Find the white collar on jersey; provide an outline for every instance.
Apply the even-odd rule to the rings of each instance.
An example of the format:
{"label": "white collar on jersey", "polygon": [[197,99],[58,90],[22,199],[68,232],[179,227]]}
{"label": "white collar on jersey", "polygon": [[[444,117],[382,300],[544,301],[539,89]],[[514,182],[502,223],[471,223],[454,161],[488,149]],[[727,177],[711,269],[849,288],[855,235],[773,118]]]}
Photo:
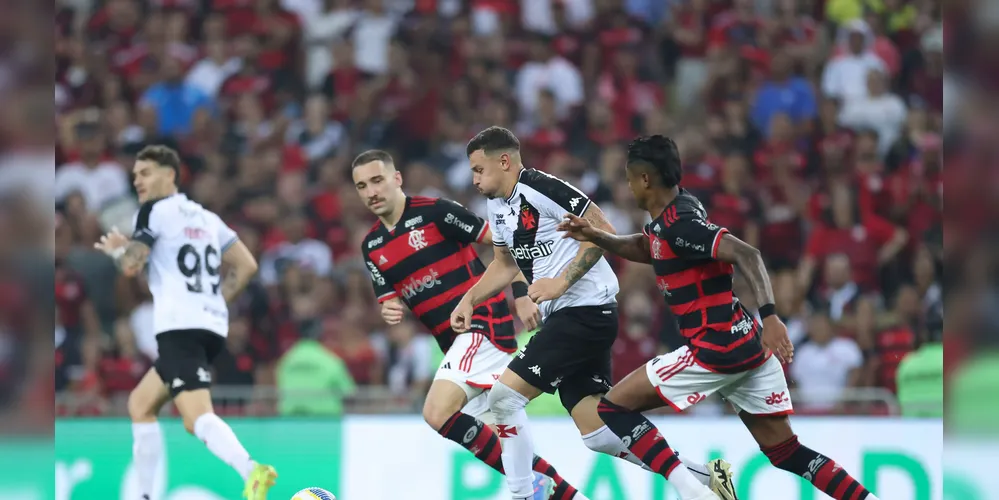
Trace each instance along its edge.
{"label": "white collar on jersey", "polygon": [[517,194],[518,189],[517,188],[520,182],[520,180],[528,168],[522,165],[519,173],[518,174],[518,183],[514,187],[512,191],[510,196],[506,198],[506,203],[512,203],[514,199]]}

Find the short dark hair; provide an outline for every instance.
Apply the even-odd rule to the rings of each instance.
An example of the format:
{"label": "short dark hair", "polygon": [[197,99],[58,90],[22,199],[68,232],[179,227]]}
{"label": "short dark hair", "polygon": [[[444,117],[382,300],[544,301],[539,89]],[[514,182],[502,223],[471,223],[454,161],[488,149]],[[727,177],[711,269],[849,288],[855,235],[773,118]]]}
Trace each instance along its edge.
{"label": "short dark hair", "polygon": [[361,153],[352,161],[352,169],[375,161],[380,161],[389,166],[395,165],[391,155],[387,152],[383,150],[372,149]]}
{"label": "short dark hair", "polygon": [[653,135],[636,139],[628,145],[627,162],[628,166],[639,164],[645,165],[651,170],[659,174],[659,178],[663,185],[670,188],[678,186],[682,179],[682,167],[677,145],[672,139],[661,135]]}
{"label": "short dark hair", "polygon": [[470,156],[474,152],[481,149],[484,153],[488,154],[500,150],[509,150],[520,151],[520,142],[511,130],[498,126],[492,126],[480,132],[468,142],[466,149],[466,156]]}
{"label": "short dark hair", "polygon": [[146,161],[155,163],[161,167],[173,169],[175,175],[175,184],[180,184],[181,167],[181,160],[177,151],[165,145],[148,145],[140,150],[136,155],[136,161]]}

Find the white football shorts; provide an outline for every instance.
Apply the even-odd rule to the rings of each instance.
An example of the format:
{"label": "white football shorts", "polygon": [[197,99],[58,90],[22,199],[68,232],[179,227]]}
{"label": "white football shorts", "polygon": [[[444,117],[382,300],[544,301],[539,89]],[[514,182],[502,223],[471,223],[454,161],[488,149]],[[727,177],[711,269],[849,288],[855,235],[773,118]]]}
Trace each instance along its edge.
{"label": "white football shorts", "polygon": [[669,353],[655,357],[646,364],[647,376],[663,401],[679,413],[718,391],[738,411],[760,416],[777,416],[794,414],[787,383],[780,362],[772,355],[760,366],[744,372],[729,374],[714,372],[698,364],[693,353],[686,345]]}
{"label": "white football shorts", "polygon": [[504,371],[512,358],[512,353],[504,352],[490,342],[484,334],[471,332],[458,335],[449,349],[435,375],[434,380],[448,380],[462,388],[466,395],[468,402],[462,411],[471,416],[480,418],[489,411],[488,404],[485,392],[489,390]]}

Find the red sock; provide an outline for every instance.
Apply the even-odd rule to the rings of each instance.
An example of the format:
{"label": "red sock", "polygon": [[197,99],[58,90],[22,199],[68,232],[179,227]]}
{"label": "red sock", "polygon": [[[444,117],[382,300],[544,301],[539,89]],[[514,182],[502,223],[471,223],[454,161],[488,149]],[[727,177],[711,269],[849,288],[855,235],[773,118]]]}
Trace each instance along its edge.
{"label": "red sock", "polygon": [[761,448],[774,466],[800,476],[811,482],[816,488],[837,500],[864,500],[870,495],[869,491],[851,476],[833,460],[802,445],[798,441],[797,435],[771,448]]}
{"label": "red sock", "polygon": [[534,459],[533,470],[552,478],[555,484],[555,490],[551,500],[569,500],[574,497],[578,490],[561,477],[554,467],[541,457],[536,455]]}

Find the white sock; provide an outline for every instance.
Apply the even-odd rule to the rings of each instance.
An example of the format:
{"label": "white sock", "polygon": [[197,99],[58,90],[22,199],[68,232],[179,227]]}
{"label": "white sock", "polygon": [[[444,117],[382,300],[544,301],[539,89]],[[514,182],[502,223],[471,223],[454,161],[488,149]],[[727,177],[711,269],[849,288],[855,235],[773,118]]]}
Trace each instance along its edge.
{"label": "white sock", "polygon": [[710,492],[705,485],[700,482],[685,466],[677,466],[670,474],[667,479],[676,490],[680,496],[681,500],[687,500],[699,498]]}
{"label": "white sock", "polygon": [[[621,458],[646,470],[647,471],[653,471],[637,457],[626,448],[622,440],[605,425],[598,430],[582,436],[582,440],[587,447],[594,451]],[[706,466],[699,464],[690,464],[683,461],[682,457],[677,456],[681,461],[693,474],[695,478],[703,484],[708,485],[710,481],[710,474]]]}
{"label": "white sock", "polygon": [[677,451],[677,457],[699,482],[706,486],[710,486],[711,473],[705,464],[687,462]]}
{"label": "white sock", "polygon": [[146,423],[132,423],[133,443],[133,462],[138,476],[141,493],[147,499],[152,500],[156,473],[163,456],[164,445],[161,428],[157,421]]}
{"label": "white sock", "polygon": [[254,465],[249,455],[229,426],[223,420],[213,413],[206,413],[199,417],[194,424],[195,435],[204,442],[208,449],[221,460],[235,469],[245,481],[253,470]]}
{"label": "white sock", "polygon": [[490,407],[496,419],[497,430],[502,446],[501,457],[509,489],[514,499],[527,499],[533,496],[533,482],[534,476],[533,465],[534,451],[532,438],[527,424],[528,420],[525,407],[531,400],[498,382],[491,389],[489,397]]}

